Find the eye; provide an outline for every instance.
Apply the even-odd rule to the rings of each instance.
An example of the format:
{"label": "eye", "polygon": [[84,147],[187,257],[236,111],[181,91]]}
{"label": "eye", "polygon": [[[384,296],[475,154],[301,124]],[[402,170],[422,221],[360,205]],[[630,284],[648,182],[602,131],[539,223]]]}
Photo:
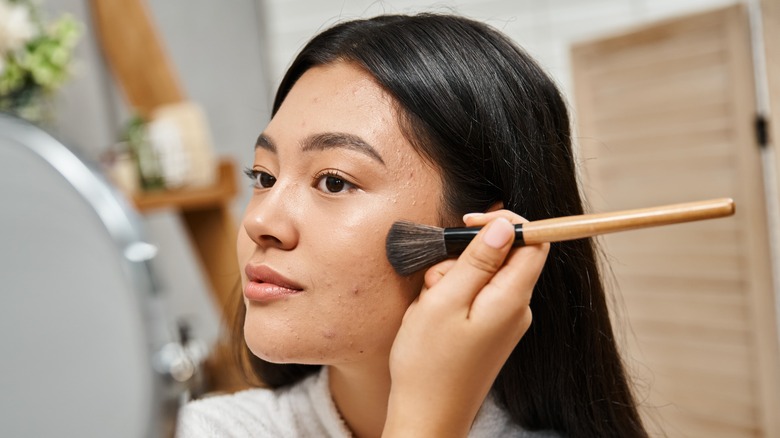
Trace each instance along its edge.
{"label": "eye", "polygon": [[326,193],[333,194],[353,191],[357,189],[355,185],[346,180],[337,172],[331,171],[320,173],[316,178],[316,188]]}
{"label": "eye", "polygon": [[246,169],[244,172],[252,181],[254,187],[259,188],[270,188],[275,184],[276,180],[274,176],[267,172],[260,170],[250,169]]}

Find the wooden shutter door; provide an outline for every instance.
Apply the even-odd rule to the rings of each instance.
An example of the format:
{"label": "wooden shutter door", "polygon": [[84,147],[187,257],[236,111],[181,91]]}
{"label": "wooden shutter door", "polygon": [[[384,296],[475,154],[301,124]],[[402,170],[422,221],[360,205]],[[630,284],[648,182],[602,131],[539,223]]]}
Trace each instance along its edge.
{"label": "wooden shutter door", "polygon": [[662,22],[629,33],[575,45],[572,55],[578,126],[579,158],[583,165],[586,196],[595,212],[721,197],[734,197],[738,211],[734,217],[607,236],[601,240],[617,285],[615,313],[624,318],[627,365],[636,379],[642,410],[651,431],[663,430],[668,436],[715,437],[780,437],[780,394],[777,335],[759,153],[754,136],[754,90],[748,19],[744,7],[736,6]]}

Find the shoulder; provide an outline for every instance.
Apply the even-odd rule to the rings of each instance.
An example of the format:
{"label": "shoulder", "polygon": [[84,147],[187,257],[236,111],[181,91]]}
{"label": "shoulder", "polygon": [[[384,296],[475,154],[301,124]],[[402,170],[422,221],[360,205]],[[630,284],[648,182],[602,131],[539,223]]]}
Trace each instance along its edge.
{"label": "shoulder", "polygon": [[287,437],[298,436],[324,436],[325,432],[318,414],[317,398],[311,396],[314,388],[318,386],[319,375],[313,375],[292,386],[278,390],[260,389],[252,389],[239,392],[235,394],[209,397],[186,404],[178,414],[176,438],[187,438],[221,436],[238,437],[269,436]]}
{"label": "shoulder", "polygon": [[334,405],[329,391],[327,366],[321,372],[308,377],[294,385],[277,390],[257,389],[242,391],[232,395],[210,397],[189,403],[181,409],[178,417],[176,434],[177,438],[220,437],[256,437],[260,436],[289,437],[346,437],[350,436]]}
{"label": "shoulder", "polygon": [[497,404],[492,396],[488,396],[480,409],[469,434],[469,438],[509,437],[522,438],[564,438],[559,433],[552,431],[528,431],[512,421],[508,413]]}
{"label": "shoulder", "polygon": [[179,438],[217,436],[249,437],[254,433],[263,433],[270,434],[279,426],[270,420],[278,418],[278,414],[284,409],[273,391],[262,389],[252,389],[230,395],[214,396],[190,402],[181,408],[178,414],[176,436]]}

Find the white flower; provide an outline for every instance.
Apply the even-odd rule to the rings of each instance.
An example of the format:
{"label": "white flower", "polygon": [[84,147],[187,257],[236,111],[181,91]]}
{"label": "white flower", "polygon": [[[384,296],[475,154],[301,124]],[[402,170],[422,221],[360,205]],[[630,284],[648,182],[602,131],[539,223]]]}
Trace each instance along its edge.
{"label": "white flower", "polygon": [[36,36],[37,32],[33,22],[32,22],[29,9],[21,4],[11,4],[4,0],[0,0],[0,56],[4,56],[7,53],[22,48],[27,41]]}

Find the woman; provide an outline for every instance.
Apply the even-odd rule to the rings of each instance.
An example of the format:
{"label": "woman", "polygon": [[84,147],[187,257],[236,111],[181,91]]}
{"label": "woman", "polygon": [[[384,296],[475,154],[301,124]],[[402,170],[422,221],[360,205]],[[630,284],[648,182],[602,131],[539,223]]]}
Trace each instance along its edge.
{"label": "woman", "polygon": [[[591,241],[585,240],[511,249],[512,222],[583,213],[575,175],[566,107],[553,83],[530,58],[496,30],[461,17],[424,14],[413,16],[385,16],[339,24],[315,37],[296,58],[277,91],[272,120],[257,140],[254,164],[247,172],[255,187],[237,242],[244,290],[237,336],[255,375],[274,390],[255,390],[194,402],[181,411],[179,435],[284,436],[646,436],[615,344]],[[401,219],[440,226],[487,225],[462,256],[406,278],[395,274],[385,256],[385,236],[392,223]]]}

